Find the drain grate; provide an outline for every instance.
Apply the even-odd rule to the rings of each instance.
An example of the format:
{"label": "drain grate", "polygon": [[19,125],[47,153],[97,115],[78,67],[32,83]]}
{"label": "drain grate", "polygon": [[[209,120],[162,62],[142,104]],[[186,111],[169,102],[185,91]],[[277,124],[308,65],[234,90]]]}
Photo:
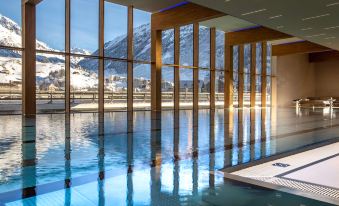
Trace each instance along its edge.
{"label": "drain grate", "polygon": [[291,188],[303,191],[317,194],[337,199],[339,199],[339,191],[338,189],[330,188],[324,186],[320,186],[297,181],[283,178],[275,177],[246,177],[249,178],[254,179],[260,181],[282,186]]}
{"label": "drain grate", "polygon": [[279,163],[275,163],[271,165],[284,168],[291,166],[289,164]]}

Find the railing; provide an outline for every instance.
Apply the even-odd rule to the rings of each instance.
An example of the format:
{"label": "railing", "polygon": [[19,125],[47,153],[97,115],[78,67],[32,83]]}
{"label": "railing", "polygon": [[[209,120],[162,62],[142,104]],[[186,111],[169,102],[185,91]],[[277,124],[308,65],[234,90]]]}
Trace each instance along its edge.
{"label": "railing", "polygon": [[[36,98],[38,101],[41,100],[49,101],[49,103],[53,103],[54,100],[65,100],[65,92],[36,92]],[[86,91],[78,91],[76,92],[71,92],[70,95],[71,102],[74,102],[76,100],[87,100],[96,101],[98,98],[98,92]],[[105,92],[104,97],[105,101],[125,101],[127,98],[127,92]],[[22,92],[0,92],[0,101],[21,100],[22,98]],[[135,92],[133,95],[134,101],[149,102],[151,99],[151,92]],[[180,92],[180,100],[186,102],[193,101],[193,92]],[[172,101],[174,98],[174,92],[162,92],[162,101]],[[210,101],[210,93],[199,93],[199,101]],[[216,93],[215,95],[216,101],[222,101],[224,98],[224,93]]]}

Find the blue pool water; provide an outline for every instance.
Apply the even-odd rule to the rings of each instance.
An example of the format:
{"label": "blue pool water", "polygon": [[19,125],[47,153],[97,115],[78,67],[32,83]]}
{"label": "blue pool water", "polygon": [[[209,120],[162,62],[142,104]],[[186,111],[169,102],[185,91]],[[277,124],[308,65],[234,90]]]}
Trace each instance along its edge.
{"label": "blue pool water", "polygon": [[9,205],[289,205],[328,205],[321,202],[224,178],[220,173],[214,175],[210,172],[247,163],[277,154],[301,148],[305,146],[337,139],[339,135],[339,122],[336,118],[336,111],[330,114],[322,110],[304,110],[297,114],[294,110],[287,109],[275,111],[270,109],[240,110],[235,109],[230,111],[218,110],[201,110],[195,113],[190,110],[183,110],[178,113],[171,111],[163,111],[160,115],[145,111],[129,113],[123,112],[106,113],[102,115],[95,113],[77,113],[69,116],[62,114],[42,114],[32,118],[25,118],[16,115],[0,116],[0,204]]}

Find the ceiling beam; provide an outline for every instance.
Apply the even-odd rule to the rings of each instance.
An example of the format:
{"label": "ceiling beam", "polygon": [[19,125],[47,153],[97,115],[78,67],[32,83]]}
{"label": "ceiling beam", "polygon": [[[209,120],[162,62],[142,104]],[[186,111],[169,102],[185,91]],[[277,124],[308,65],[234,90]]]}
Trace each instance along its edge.
{"label": "ceiling beam", "polygon": [[224,13],[192,3],[188,3],[178,7],[167,10],[152,14],[152,30],[163,30],[194,23],[208,20],[226,15]]}
{"label": "ceiling beam", "polygon": [[281,39],[291,38],[292,36],[289,35],[284,33],[260,26],[261,27],[257,27],[238,31],[230,32],[228,34],[228,38],[225,40],[227,41],[229,45],[237,45],[246,44],[265,41],[269,41]]}
{"label": "ceiling beam", "polygon": [[35,5],[39,4],[42,0],[25,0],[25,3],[29,3],[30,4]]}
{"label": "ceiling beam", "polygon": [[333,61],[338,61],[339,59],[339,51],[336,51],[332,50],[334,51],[329,51],[314,53],[309,54],[309,62],[316,62]]}
{"label": "ceiling beam", "polygon": [[313,43],[306,41],[298,41],[300,42],[285,43],[287,44],[272,45],[272,56],[280,56],[292,54],[305,53],[310,53],[327,51],[332,50],[332,49]]}

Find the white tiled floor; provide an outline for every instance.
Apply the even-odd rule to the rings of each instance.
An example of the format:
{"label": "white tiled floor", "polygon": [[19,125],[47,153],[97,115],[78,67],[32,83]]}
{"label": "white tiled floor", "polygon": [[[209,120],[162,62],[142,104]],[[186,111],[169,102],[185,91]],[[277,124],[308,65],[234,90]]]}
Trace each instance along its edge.
{"label": "white tiled floor", "polygon": [[[339,143],[332,144],[315,149],[307,151],[297,154],[282,158],[277,160],[271,161],[258,165],[241,170],[237,171],[231,174],[252,178],[251,177],[257,178],[258,177],[274,177],[295,169],[312,163],[317,161],[334,155],[339,153]],[[339,175],[339,169],[338,165],[334,166],[336,164],[325,164],[327,165],[320,168],[327,170],[331,170],[336,171]],[[291,166],[285,168],[281,167],[273,166],[274,163],[281,163],[288,164]],[[339,179],[336,179],[337,187],[339,186]],[[312,172],[312,170],[307,171],[311,174],[317,171]],[[317,167],[317,165],[314,166]]]}

